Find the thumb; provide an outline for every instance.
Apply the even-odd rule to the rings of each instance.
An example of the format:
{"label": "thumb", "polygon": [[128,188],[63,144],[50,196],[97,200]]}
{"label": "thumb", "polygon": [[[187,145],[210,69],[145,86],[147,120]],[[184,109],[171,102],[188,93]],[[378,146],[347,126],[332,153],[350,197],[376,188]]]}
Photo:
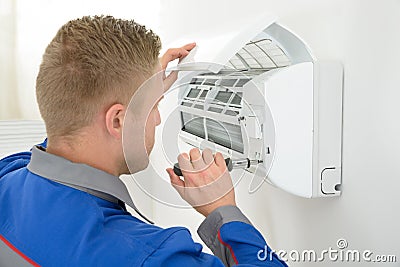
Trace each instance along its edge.
{"label": "thumb", "polygon": [[183,198],[185,190],[185,185],[184,181],[181,180],[174,172],[172,168],[171,168],[166,169],[166,170],[170,177],[171,184],[181,197]]}
{"label": "thumb", "polygon": [[175,174],[172,168],[167,168],[166,170],[170,178],[171,184],[175,186],[182,187],[186,186],[185,185],[184,181],[181,180],[180,177]]}
{"label": "thumb", "polygon": [[164,92],[168,91],[175,81],[177,80],[178,76],[178,75],[177,71],[171,71],[171,73],[166,77],[165,78],[163,82],[164,82]]}

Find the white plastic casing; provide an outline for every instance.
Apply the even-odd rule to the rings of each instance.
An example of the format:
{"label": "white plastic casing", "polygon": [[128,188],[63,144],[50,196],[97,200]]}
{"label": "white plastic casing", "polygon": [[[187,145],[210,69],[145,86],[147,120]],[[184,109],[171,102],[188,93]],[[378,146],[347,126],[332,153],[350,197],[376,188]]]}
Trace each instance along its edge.
{"label": "white plastic casing", "polygon": [[265,83],[265,95],[273,116],[275,127],[275,155],[274,162],[268,177],[273,184],[291,193],[304,197],[332,196],[340,194],[340,189],[335,186],[341,184],[341,148],[342,126],[342,66],[336,62],[308,62],[293,65],[275,72]]}
{"label": "white plastic casing", "polygon": [[[261,130],[254,129],[254,135],[262,134],[262,142],[272,153],[262,157],[265,163],[273,161],[267,180],[274,185],[290,193],[307,198],[337,196],[341,194],[342,128],[342,105],[343,71],[342,65],[338,62],[324,62],[315,60],[308,47],[301,39],[285,28],[274,22],[274,18],[267,18],[245,25],[240,29],[235,29],[221,37],[212,39],[208,36],[203,39],[199,36],[196,40],[198,47],[188,57],[183,65],[179,65],[175,68],[184,71],[183,79],[187,80],[203,71],[217,74],[221,69],[221,64],[225,64],[244,45],[258,35],[272,40],[284,51],[291,61],[290,65],[269,70],[253,78],[253,83],[260,87],[271,112],[275,129],[274,144],[271,144],[271,133],[270,124],[266,123],[261,127],[268,127]],[[242,90],[246,94],[246,85]],[[273,159],[267,157],[274,155]],[[218,119],[217,114],[214,119]],[[269,119],[267,115],[263,117]]]}

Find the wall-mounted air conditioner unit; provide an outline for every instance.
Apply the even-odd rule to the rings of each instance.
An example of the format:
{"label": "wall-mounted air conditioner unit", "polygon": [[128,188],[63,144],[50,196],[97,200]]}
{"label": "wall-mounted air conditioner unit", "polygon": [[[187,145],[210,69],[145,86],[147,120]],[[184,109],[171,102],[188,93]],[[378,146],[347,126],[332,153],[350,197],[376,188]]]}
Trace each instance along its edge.
{"label": "wall-mounted air conditioner unit", "polygon": [[314,197],[337,196],[341,194],[342,108],[342,90],[343,70],[340,62],[324,62],[316,60],[305,43],[289,30],[277,23],[272,19],[264,18],[254,23],[250,23],[238,31],[233,30],[225,35],[212,38],[196,39],[197,46],[182,63],[175,67],[181,71],[179,83],[183,85],[179,94],[179,108],[182,124],[181,139],[194,146],[201,147],[211,144],[219,151],[232,158],[246,158],[260,163],[245,170],[261,174],[256,169],[264,169],[268,176],[263,178],[276,186],[296,195],[309,198]]}

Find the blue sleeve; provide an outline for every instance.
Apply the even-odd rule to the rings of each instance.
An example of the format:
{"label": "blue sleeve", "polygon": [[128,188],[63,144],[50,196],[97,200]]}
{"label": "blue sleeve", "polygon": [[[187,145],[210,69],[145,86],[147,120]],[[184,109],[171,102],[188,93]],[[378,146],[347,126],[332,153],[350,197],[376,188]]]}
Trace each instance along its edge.
{"label": "blue sleeve", "polygon": [[159,266],[168,267],[184,266],[191,267],[201,267],[205,266],[220,267],[224,266],[218,258],[212,255],[202,252],[202,245],[198,243],[194,242],[188,230],[187,229],[175,232],[164,241],[158,249],[146,259],[143,265],[145,267]]}
{"label": "blue sleeve", "polygon": [[[281,261],[271,250],[260,233],[252,225],[239,220],[245,218],[239,218],[235,212],[239,210],[235,207],[226,207],[218,210],[205,220],[201,227],[199,232],[200,236],[207,245],[214,253],[214,255],[207,254],[202,252],[202,245],[195,243],[187,229],[174,232],[146,259],[143,265],[147,267],[156,266],[162,266],[171,267],[176,266],[199,267],[208,266],[213,267],[236,266],[267,266],[276,267],[287,266],[285,262]],[[214,221],[213,218],[218,218],[217,214],[224,214],[223,221]],[[231,221],[227,223],[223,223],[227,219],[229,220],[234,219],[237,221]],[[213,233],[214,226],[217,231]],[[229,215],[225,214],[227,211]]]}
{"label": "blue sleeve", "polygon": [[278,266],[287,266],[286,263],[280,260],[267,244],[260,232],[254,227],[243,213],[235,206],[224,206],[218,208],[209,215],[207,217],[200,226],[198,230],[199,235],[204,242],[223,263],[226,266]]}
{"label": "blue sleeve", "polygon": [[233,259],[235,264],[239,266],[243,264],[251,266],[287,266],[287,264],[279,259],[267,244],[259,231],[254,226],[242,222],[234,221],[222,225],[218,232],[217,237],[219,244],[226,248]]}
{"label": "blue sleeve", "polygon": [[[7,174],[8,173],[13,171],[27,166],[30,161],[31,156],[31,152],[29,151],[25,151],[27,152],[22,152],[11,155],[4,158],[0,160],[0,178]],[[43,143],[39,144],[39,146],[41,146],[45,148],[47,147],[47,139],[45,139]]]}

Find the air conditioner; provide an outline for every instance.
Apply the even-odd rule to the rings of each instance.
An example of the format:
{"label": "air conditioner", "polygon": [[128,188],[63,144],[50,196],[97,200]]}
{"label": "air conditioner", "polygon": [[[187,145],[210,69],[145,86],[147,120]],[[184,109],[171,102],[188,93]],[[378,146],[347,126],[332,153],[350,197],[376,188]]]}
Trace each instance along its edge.
{"label": "air conditioner", "polygon": [[[297,36],[271,18],[262,18],[237,30],[233,29],[222,36],[196,38],[197,46],[182,63],[177,65],[176,69],[180,70],[179,88],[179,109],[181,121],[180,139],[196,147],[205,147],[209,145],[231,158],[247,158],[261,163],[248,167],[246,171],[253,173],[258,180],[264,180],[290,193],[307,198],[337,196],[341,194],[342,160],[342,100],[343,68],[339,62],[326,62],[315,59],[307,45]],[[253,182],[252,191],[259,185]]]}

